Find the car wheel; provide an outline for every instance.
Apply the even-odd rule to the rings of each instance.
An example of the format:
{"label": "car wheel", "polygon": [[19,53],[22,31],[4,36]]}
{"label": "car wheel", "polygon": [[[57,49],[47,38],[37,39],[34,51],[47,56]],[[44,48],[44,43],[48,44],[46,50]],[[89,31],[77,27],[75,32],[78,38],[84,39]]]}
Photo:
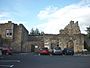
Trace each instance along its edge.
{"label": "car wheel", "polygon": [[9,53],[6,53],[6,55],[9,55]]}
{"label": "car wheel", "polygon": [[39,53],[38,55],[40,56],[42,54]]}
{"label": "car wheel", "polygon": [[51,56],[52,56],[52,54],[48,54]]}
{"label": "car wheel", "polygon": [[12,53],[9,53],[9,55],[12,55]]}

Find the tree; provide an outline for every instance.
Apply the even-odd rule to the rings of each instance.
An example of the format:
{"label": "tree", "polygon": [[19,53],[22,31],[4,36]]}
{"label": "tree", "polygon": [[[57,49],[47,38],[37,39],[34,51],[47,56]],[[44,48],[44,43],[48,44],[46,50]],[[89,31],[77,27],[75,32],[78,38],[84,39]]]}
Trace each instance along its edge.
{"label": "tree", "polygon": [[44,32],[42,30],[41,35],[44,35]]}
{"label": "tree", "polygon": [[32,27],[30,34],[30,35],[34,35],[35,33],[33,28]]}
{"label": "tree", "polygon": [[43,35],[44,34],[43,30],[41,33],[37,27],[35,30],[32,28],[30,34],[31,35],[36,36]]}
{"label": "tree", "polygon": [[87,35],[89,39],[90,37],[90,26],[86,28],[88,29],[85,31],[87,31]]}
{"label": "tree", "polygon": [[40,35],[39,29],[36,28],[35,33],[35,35]]}

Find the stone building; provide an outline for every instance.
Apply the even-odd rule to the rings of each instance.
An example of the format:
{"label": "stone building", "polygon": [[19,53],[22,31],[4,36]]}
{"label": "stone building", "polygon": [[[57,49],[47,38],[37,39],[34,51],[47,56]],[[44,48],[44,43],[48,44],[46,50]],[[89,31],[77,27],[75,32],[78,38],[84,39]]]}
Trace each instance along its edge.
{"label": "stone building", "polygon": [[56,46],[59,45],[59,39],[57,34],[44,34],[44,46],[50,49],[52,49]]}
{"label": "stone building", "polygon": [[15,52],[19,52],[23,51],[23,46],[26,42],[28,39],[28,33],[27,29],[22,25],[24,24],[20,24],[18,25],[11,22],[13,21],[8,21],[8,23],[4,23],[0,24],[0,34],[2,38],[3,41],[2,42],[3,47],[12,47],[13,51]]}
{"label": "stone building", "polygon": [[[26,49],[32,52],[36,51],[39,47],[40,48],[44,47],[44,43],[43,36],[42,35],[38,36],[35,36],[29,35],[28,40],[28,47],[29,49]],[[30,47],[31,48],[29,48],[29,47]]]}
{"label": "stone building", "polygon": [[63,50],[64,47],[65,49],[65,47],[74,49],[74,52],[81,52],[82,50],[83,48],[84,50],[84,37],[83,33],[82,35],[78,24],[78,20],[77,22],[71,21],[70,20],[70,24],[69,24],[64,28],[65,29],[60,31],[59,40],[59,44]]}
{"label": "stone building", "polygon": [[2,47],[2,39],[0,35],[0,47]]}
{"label": "stone building", "polygon": [[8,21],[8,23],[4,23],[0,24],[0,38],[1,42],[0,40],[0,45],[7,47],[12,47],[13,51],[16,52],[34,52],[36,49],[44,47],[48,47],[49,49],[50,50],[58,45],[62,48],[62,50],[65,48],[71,48],[75,51],[73,52],[81,52],[82,50],[83,48],[84,50],[84,37],[83,33],[82,35],[78,24],[78,20],[77,22],[71,21],[70,22],[65,28],[59,31],[61,33],[57,34],[44,34],[41,36],[35,36],[29,35],[29,33],[27,29],[22,25],[24,24],[20,24],[18,25],[11,22],[13,21]]}
{"label": "stone building", "polygon": [[78,20],[77,22],[71,21],[70,22],[63,30],[60,30],[60,33],[56,35],[54,34],[55,35],[51,34],[45,34],[44,37],[44,46],[49,47],[47,48],[51,49],[55,47],[57,46],[55,45],[59,45],[62,49],[63,50],[65,48],[71,48],[75,51],[73,52],[81,52],[82,50],[83,48],[84,50],[84,36],[85,35],[81,34],[80,29],[78,24]]}

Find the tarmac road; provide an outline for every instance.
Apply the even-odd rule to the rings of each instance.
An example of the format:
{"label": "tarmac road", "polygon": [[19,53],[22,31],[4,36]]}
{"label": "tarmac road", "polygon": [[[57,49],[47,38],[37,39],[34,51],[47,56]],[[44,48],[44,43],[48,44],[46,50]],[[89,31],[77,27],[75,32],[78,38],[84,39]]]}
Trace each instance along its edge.
{"label": "tarmac road", "polygon": [[17,54],[10,56],[1,56],[0,59],[0,68],[90,68],[90,56],[55,56],[41,55],[42,56],[35,55],[28,53],[23,53],[21,54]]}

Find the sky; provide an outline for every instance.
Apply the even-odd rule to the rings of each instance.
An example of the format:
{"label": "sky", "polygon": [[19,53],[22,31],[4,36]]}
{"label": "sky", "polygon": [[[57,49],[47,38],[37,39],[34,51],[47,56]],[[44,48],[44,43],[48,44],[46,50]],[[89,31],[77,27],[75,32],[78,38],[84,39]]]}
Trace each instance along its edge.
{"label": "sky", "polygon": [[80,28],[80,29],[82,33],[86,33],[86,27],[90,26],[90,0],[0,0],[0,23],[5,23],[9,21],[13,21],[11,22],[18,24],[23,24],[29,32],[32,28],[36,29],[37,27],[40,31],[44,31],[45,33],[52,34],[58,34],[60,29],[64,29],[65,26],[72,20],[76,22],[77,21],[78,21]]}

